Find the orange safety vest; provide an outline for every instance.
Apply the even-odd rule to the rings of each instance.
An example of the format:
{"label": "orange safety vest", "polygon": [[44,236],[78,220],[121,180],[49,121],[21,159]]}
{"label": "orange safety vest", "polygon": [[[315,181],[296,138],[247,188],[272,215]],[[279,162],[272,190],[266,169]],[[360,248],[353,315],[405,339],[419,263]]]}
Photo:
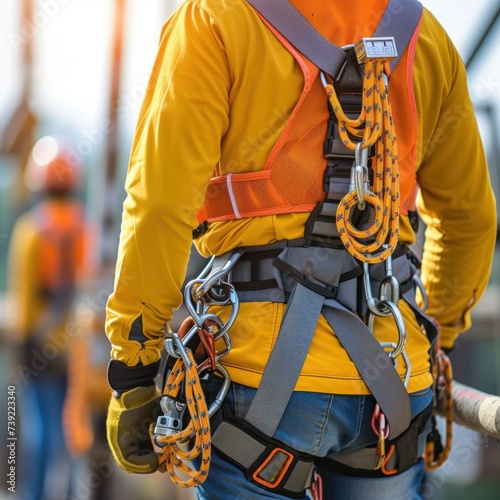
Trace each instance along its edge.
{"label": "orange safety vest", "polygon": [[49,297],[63,293],[74,293],[77,277],[83,273],[86,256],[87,237],[83,206],[78,202],[65,202],[61,203],[49,201],[43,202],[34,209],[34,214],[37,225],[39,237],[39,261],[38,282],[42,293],[46,293]]}
{"label": "orange safety vest", "polygon": [[[262,17],[268,27],[293,56],[302,70],[305,79],[302,93],[262,170],[242,173],[232,173],[212,178],[207,189],[203,206],[197,213],[198,222],[217,222],[252,217],[313,211],[318,202],[324,201],[323,178],[327,160],[323,155],[323,144],[325,137],[325,126],[329,118],[326,95],[319,77],[319,68],[292,46],[285,37]],[[416,107],[413,89],[413,69],[414,57],[420,26],[420,20],[389,81],[389,94],[391,99],[393,118],[397,133],[398,140],[401,212],[405,214],[414,210],[417,191],[416,170],[417,136],[418,132]],[[311,23],[317,28],[313,17]]]}

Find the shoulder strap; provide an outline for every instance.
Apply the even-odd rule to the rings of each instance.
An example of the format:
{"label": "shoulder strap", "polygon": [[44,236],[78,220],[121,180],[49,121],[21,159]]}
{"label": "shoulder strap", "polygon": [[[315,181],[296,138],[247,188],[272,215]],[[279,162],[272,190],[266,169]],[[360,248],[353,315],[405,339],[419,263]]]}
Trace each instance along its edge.
{"label": "shoulder strap", "polygon": [[[321,35],[297,9],[287,0],[246,0],[293,45],[311,61],[323,71],[336,79],[341,73],[346,61],[346,56],[344,51]],[[423,7],[417,0],[389,0],[386,12],[373,35],[378,37],[385,36],[394,36],[399,55],[391,63],[391,69],[394,69],[404,51],[402,47],[406,48],[420,19]]]}
{"label": "shoulder strap", "polygon": [[420,21],[423,9],[422,4],[416,0],[389,0],[385,13],[373,36],[376,37],[390,36],[394,37],[398,52],[398,56],[391,61],[391,70],[394,70],[410,41]]}
{"label": "shoulder strap", "polygon": [[317,66],[326,73],[335,78],[339,75],[344,65],[346,57],[345,52],[340,48],[322,36],[309,22],[288,0],[246,0],[268,21],[293,45]]}

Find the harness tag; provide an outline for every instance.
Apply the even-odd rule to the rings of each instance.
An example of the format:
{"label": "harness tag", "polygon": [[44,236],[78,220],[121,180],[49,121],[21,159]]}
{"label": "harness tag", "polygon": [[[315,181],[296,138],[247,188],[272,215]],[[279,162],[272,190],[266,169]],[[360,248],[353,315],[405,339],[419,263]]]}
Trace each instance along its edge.
{"label": "harness tag", "polygon": [[355,50],[359,65],[365,63],[367,59],[382,59],[387,60],[397,58],[398,54],[394,37],[365,37],[355,45]]}

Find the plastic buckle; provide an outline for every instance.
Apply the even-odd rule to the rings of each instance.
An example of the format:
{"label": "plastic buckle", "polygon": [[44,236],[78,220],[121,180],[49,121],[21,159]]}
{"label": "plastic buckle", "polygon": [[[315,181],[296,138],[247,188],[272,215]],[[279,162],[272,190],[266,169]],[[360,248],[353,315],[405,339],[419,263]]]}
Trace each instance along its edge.
{"label": "plastic buckle", "polygon": [[271,451],[263,461],[259,467],[253,472],[252,477],[253,481],[258,484],[267,488],[275,490],[280,487],[295,458],[294,454],[280,447],[275,447]]}

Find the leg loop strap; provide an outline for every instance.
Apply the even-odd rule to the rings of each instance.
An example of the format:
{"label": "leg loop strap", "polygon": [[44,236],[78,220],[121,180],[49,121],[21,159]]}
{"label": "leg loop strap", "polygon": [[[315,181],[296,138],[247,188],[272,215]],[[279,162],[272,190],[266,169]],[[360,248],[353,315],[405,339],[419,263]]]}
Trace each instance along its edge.
{"label": "leg loop strap", "polygon": [[292,498],[300,498],[304,496],[305,490],[310,485],[313,465],[313,457],[299,452],[272,438],[269,438],[245,420],[235,416],[231,415],[224,418],[212,436],[212,444],[216,452],[243,471],[249,481],[266,490],[288,496]]}
{"label": "leg loop strap", "polygon": [[395,439],[389,440],[387,444],[388,453],[381,469],[375,471],[376,455],[376,447],[372,446],[333,454],[323,458],[315,459],[315,463],[326,469],[343,474],[362,477],[382,477],[401,473],[412,467],[422,455],[423,450],[419,449],[419,436],[423,432],[432,413],[433,407],[432,402],[427,408],[413,419],[408,429]]}

